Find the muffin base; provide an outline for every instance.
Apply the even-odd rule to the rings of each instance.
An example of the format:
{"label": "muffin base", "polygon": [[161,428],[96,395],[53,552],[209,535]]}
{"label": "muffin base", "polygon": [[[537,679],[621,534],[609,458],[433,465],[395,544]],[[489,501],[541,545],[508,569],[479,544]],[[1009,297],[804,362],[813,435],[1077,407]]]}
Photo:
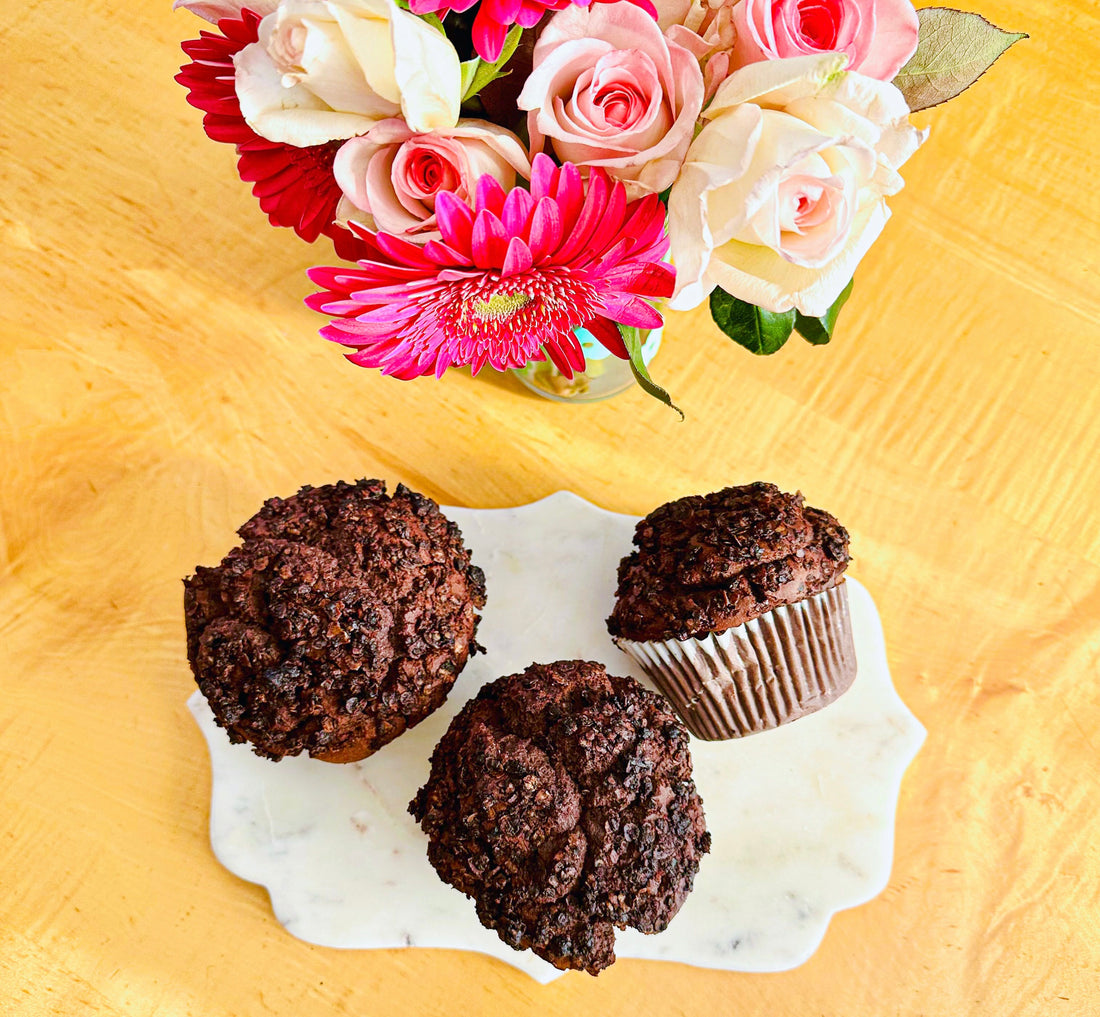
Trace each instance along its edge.
{"label": "muffin base", "polygon": [[365,742],[357,742],[342,749],[325,752],[315,752],[311,757],[323,762],[339,764],[358,762],[372,755],[376,750]]}
{"label": "muffin base", "polygon": [[620,638],[614,641],[641,667],[673,705],[693,735],[706,740],[724,740],[762,732],[814,712],[831,703],[853,684],[857,668],[845,582],[804,601],[776,608],[744,624],[718,633],[689,639],[639,642]]}

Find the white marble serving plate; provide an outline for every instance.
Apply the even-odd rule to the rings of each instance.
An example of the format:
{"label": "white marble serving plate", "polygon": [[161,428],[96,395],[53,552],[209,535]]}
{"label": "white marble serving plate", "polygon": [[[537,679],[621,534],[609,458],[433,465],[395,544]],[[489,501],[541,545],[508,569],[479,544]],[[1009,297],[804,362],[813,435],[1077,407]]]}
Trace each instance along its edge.
{"label": "white marble serving plate", "polygon": [[[630,662],[609,640],[603,623],[612,606],[617,562],[630,548],[635,518],[606,512],[565,491],[533,504],[498,511],[448,508],[487,578],[488,601],[477,637],[489,651],[472,659],[440,711],[359,764],[333,765],[298,756],[275,763],[255,756],[247,746],[230,744],[197,691],[188,704],[208,743],[212,764],[211,840],[216,856],[230,872],[268,888],[276,918],[296,937],[321,945],[346,948],[431,947],[471,950],[493,955],[546,983],[562,973],[528,952],[515,952],[477,922],[472,902],[440,881],[426,860],[426,840],[405,808],[428,774],[430,753],[454,715],[482,684],[533,663],[574,658],[598,660],[617,673],[634,672]],[[797,966],[813,955],[834,912],[867,902],[887,885],[892,859],[895,812],[901,776],[924,740],[925,730],[898,697],[890,681],[880,620],[867,589],[849,578],[850,606],[860,673],[851,689],[832,706],[779,729],[739,740],[713,743],[691,740],[695,777],[714,842],[688,899],[665,933],[648,937],[632,930],[617,934],[617,957],[657,959],[739,971],[779,971]]]}

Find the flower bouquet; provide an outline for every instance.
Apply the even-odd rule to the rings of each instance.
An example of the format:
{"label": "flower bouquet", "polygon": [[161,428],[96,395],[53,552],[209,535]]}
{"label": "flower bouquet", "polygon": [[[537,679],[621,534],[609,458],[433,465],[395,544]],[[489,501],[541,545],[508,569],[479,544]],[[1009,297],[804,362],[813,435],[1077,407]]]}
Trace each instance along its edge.
{"label": "flower bouquet", "polygon": [[507,370],[539,364],[570,380],[588,366],[581,338],[629,364],[638,383],[671,406],[669,395],[651,380],[643,351],[647,333],[663,325],[662,309],[687,310],[706,300],[718,328],[754,353],[775,353],[795,331],[812,344],[828,343],[857,265],[890,217],[886,199],[904,185],[898,171],[928,135],[910,124],[910,113],[948,100],[969,86],[1021,35],[1003,32],[977,15],[944,8],[917,10],[905,0],[320,0],[175,0],[217,27],[182,45],[190,60],[178,74],[212,139],[237,146],[239,170],[273,225],[287,227],[309,242],[325,235],[346,264],[309,271],[320,290],[306,302],[332,319],[321,334],[345,347],[350,361],[405,380],[461,366]]}

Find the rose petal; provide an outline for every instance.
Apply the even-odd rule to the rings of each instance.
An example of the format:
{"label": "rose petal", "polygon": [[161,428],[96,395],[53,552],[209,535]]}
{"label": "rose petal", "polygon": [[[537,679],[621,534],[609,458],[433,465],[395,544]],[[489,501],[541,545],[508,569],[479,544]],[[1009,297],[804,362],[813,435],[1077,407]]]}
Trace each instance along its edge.
{"label": "rose petal", "polygon": [[731,294],[772,311],[781,312],[794,308],[811,318],[824,315],[851,278],[857,265],[884,227],[891,213],[883,201],[865,208],[852,226],[849,242],[841,253],[821,270],[794,265],[768,249],[759,246],[739,244],[735,241],[716,249],[707,272],[707,280],[711,287],[718,285]]}
{"label": "rose petal", "polygon": [[275,10],[278,5],[278,0],[250,0],[245,4],[237,0],[175,0],[172,10],[185,9],[215,25],[224,18],[239,19],[244,7],[263,17]]}
{"label": "rose petal", "polygon": [[910,0],[877,0],[875,8],[876,25],[874,41],[860,65],[854,69],[867,76],[885,81],[891,81],[915,52],[918,42],[919,24],[916,11]]}
{"label": "rose petal", "polygon": [[601,167],[630,187],[631,197],[670,186],[690,144],[705,90],[697,59],[690,51],[665,38],[655,20],[631,3],[609,3],[586,8],[571,6],[552,17],[536,43],[533,68],[516,103],[529,112],[528,125],[532,151],[541,152],[548,137],[559,159],[586,167]]}
{"label": "rose petal", "polygon": [[395,56],[394,74],[401,93],[402,110],[406,121],[415,132],[455,126],[458,120],[461,95],[461,71],[457,53],[446,37],[419,18],[396,7],[392,0],[388,0],[391,11],[391,23]]}
{"label": "rose petal", "polygon": [[313,93],[302,86],[283,87],[281,74],[259,42],[245,47],[235,55],[236,89],[242,115],[250,128],[268,140],[303,147],[318,145],[364,133],[376,121],[362,115],[331,110]]}
{"label": "rose petal", "polygon": [[720,85],[712,102],[702,114],[706,119],[713,119],[724,111],[746,102],[780,108],[800,97],[817,94],[824,85],[843,71],[847,63],[847,57],[842,54],[829,53],[816,56],[807,56],[754,63],[736,70]]}

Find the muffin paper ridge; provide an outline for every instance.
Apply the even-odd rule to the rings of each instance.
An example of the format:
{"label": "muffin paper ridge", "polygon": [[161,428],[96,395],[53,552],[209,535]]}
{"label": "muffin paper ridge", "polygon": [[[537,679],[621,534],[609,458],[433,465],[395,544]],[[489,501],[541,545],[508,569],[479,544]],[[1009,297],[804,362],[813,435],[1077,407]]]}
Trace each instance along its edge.
{"label": "muffin paper ridge", "polygon": [[643,669],[672,703],[693,735],[710,741],[744,736],[777,727],[828,705],[849,688],[856,675],[856,660],[852,636],[846,584],[842,582],[804,601],[780,606],[740,626],[688,640],[634,641],[620,638],[615,640]]}

